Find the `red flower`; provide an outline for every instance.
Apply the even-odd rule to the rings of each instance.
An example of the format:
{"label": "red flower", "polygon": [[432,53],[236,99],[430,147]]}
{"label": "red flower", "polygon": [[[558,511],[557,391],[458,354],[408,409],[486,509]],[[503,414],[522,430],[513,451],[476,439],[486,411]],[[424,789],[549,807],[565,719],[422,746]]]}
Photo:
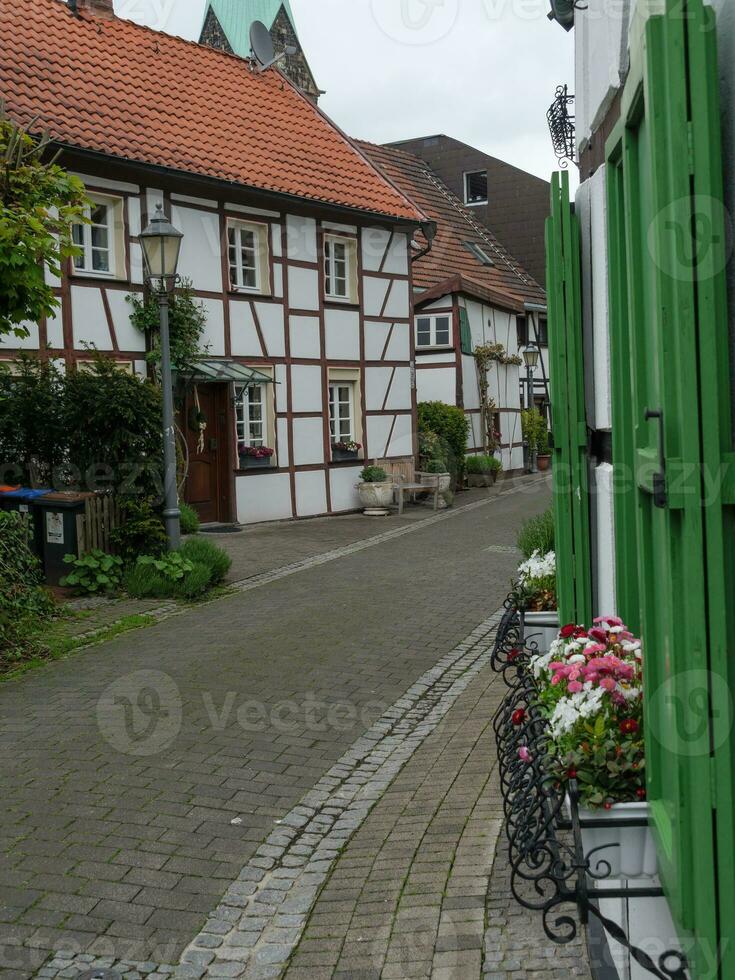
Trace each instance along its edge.
{"label": "red flower", "polygon": [[512,648],[508,653],[507,658],[508,662],[512,662],[516,660],[520,656],[521,652],[519,648]]}
{"label": "red flower", "polygon": [[630,718],[622,721],[619,726],[621,733],[625,735],[634,734],[639,730],[639,723],[634,719]]}
{"label": "red flower", "polygon": [[574,636],[577,632],[577,628],[576,624],[569,624],[561,627],[559,634],[562,639],[568,639]]}
{"label": "red flower", "polygon": [[646,789],[643,787],[639,787],[636,791],[637,798],[641,800],[645,800],[646,796]]}
{"label": "red flower", "polygon": [[577,770],[573,768],[569,768],[571,769],[568,769],[566,774],[568,779],[576,779],[577,777]]}
{"label": "red flower", "polygon": [[512,713],[511,720],[513,725],[517,727],[523,723],[525,719],[525,709],[519,708]]}
{"label": "red flower", "polygon": [[607,811],[611,810],[613,805],[611,802],[607,801],[603,804],[603,808]]}

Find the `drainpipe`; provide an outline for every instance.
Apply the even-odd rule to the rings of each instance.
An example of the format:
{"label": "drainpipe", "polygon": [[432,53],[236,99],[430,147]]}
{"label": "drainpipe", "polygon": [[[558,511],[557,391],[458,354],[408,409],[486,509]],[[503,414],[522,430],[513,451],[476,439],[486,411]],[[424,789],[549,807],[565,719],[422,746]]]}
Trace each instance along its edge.
{"label": "drainpipe", "polygon": [[426,255],[431,251],[437,231],[437,223],[434,221],[426,221],[421,223],[421,230],[427,241],[427,246],[411,257],[412,263]]}

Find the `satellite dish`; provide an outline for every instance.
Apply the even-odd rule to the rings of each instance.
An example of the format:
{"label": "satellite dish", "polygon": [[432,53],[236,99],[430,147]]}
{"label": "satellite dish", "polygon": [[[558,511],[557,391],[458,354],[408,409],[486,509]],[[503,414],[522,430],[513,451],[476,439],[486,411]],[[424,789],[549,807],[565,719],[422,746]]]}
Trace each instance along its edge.
{"label": "satellite dish", "polygon": [[263,71],[275,62],[276,58],[273,41],[270,32],[263,22],[259,21],[255,21],[251,24],[250,31],[250,45],[253,56],[258,63],[260,71]]}

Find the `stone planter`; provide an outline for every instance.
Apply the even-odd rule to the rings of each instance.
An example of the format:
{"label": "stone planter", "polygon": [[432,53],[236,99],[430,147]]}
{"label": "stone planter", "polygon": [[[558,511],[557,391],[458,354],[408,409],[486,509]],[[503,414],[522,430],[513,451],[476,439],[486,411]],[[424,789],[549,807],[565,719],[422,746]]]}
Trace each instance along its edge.
{"label": "stone planter", "polygon": [[537,467],[540,472],[544,472],[549,470],[551,465],[551,454],[539,454],[537,457]]}
{"label": "stone planter", "polygon": [[249,455],[239,455],[239,466],[241,470],[260,469],[270,468],[274,457],[257,457]]}
{"label": "stone planter", "polygon": [[363,513],[368,516],[388,516],[388,509],[393,502],[394,490],[393,483],[389,481],[381,483],[365,482],[358,483],[356,487],[361,504],[364,508]]}
{"label": "stone planter", "polygon": [[470,488],[492,487],[496,482],[497,478],[497,471],[493,470],[488,472],[480,473],[468,473],[467,478],[468,484]]}
{"label": "stone planter", "polygon": [[333,462],[339,462],[357,460],[358,458],[358,450],[343,450],[332,447],[331,453]]}
{"label": "stone planter", "polygon": [[439,492],[438,509],[445,509],[449,506],[442,496],[444,492],[450,489],[451,485],[451,474],[447,472],[436,474],[416,473],[420,483],[433,488],[435,478],[439,478]]}
{"label": "stone planter", "polygon": [[[591,859],[591,870],[596,873],[607,872],[606,864],[596,868],[597,862],[606,862],[612,868],[607,878],[621,880],[650,879],[656,877],[658,868],[655,843],[648,822],[648,802],[642,801],[616,804],[609,809],[592,810],[579,808],[582,843],[585,855],[597,848],[605,848],[596,852]],[[620,820],[638,819],[647,821],[645,826],[620,826]],[[585,827],[585,821],[595,821],[603,826]],[[601,879],[600,888],[609,883],[606,879]]]}
{"label": "stone planter", "polygon": [[557,639],[560,627],[558,612],[554,611],[537,612],[533,611],[521,611],[525,638],[530,639],[536,644],[540,654],[548,652],[552,642]]}

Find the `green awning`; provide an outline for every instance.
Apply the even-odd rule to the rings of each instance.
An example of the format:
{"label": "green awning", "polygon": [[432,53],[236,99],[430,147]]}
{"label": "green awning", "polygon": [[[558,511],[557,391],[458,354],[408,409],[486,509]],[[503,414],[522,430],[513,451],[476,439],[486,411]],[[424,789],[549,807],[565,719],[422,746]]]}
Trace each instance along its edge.
{"label": "green awning", "polygon": [[234,383],[247,386],[253,384],[275,383],[273,378],[259,371],[229,359],[216,359],[204,359],[197,361],[192,371],[188,372],[186,376],[189,381],[196,383]]}

